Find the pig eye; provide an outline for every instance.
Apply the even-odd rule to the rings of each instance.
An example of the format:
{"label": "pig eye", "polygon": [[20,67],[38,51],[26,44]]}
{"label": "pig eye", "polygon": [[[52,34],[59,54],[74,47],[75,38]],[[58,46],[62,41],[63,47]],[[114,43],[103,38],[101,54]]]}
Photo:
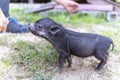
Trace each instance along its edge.
{"label": "pig eye", "polygon": [[40,26],[39,26],[38,25],[39,29],[43,28]]}
{"label": "pig eye", "polygon": [[38,26],[38,30],[42,30],[42,27],[40,26]]}

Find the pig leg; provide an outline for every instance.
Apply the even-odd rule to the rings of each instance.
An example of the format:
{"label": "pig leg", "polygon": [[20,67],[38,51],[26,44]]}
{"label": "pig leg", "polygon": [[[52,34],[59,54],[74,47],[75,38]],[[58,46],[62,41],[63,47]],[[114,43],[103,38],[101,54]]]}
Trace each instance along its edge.
{"label": "pig leg", "polygon": [[67,56],[68,67],[71,67],[72,61],[71,56],[69,56],[68,58]]}
{"label": "pig leg", "polygon": [[63,66],[63,64],[66,58],[63,54],[60,54],[59,57],[58,61],[59,63],[59,72],[62,72]]}
{"label": "pig leg", "polygon": [[96,68],[96,71],[101,70],[106,63],[108,58],[108,53],[106,52],[102,52],[102,53],[99,51],[98,51],[95,56],[96,58],[100,60],[100,62]]}

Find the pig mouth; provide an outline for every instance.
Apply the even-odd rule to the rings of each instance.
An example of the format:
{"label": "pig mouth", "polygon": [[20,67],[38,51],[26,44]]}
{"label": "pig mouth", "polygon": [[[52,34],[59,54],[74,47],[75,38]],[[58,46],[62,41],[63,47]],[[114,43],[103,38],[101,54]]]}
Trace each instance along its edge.
{"label": "pig mouth", "polygon": [[30,32],[36,35],[38,35],[35,29],[34,29],[30,27],[29,28]]}
{"label": "pig mouth", "polygon": [[29,29],[31,33],[40,37],[45,37],[45,33],[42,31],[37,32],[39,31],[37,31],[33,28],[29,27]]}

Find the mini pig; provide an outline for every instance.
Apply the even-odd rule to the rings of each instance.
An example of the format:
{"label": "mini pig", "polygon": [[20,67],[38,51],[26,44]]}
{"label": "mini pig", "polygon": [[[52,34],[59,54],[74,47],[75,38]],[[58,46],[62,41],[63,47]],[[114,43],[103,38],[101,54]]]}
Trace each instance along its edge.
{"label": "mini pig", "polygon": [[75,55],[75,56],[83,58],[85,57],[94,56],[99,60],[100,60],[100,62],[96,68],[96,70],[99,70],[103,68],[103,67],[106,63],[109,55],[108,50],[111,44],[112,44],[112,51],[114,47],[114,45],[112,39],[111,39],[107,37],[96,34],[88,33],[81,33],[73,31],[66,29],[60,24],[59,24],[51,19],[49,18],[45,18],[41,19],[37,21],[36,21],[34,25],[29,27],[30,30],[34,35],[44,38],[50,42],[55,48],[59,53],[59,60],[58,58],[59,66],[59,70],[61,71],[63,67],[63,63],[66,59],[68,62],[68,67],[70,67],[72,63],[72,61],[70,57],[71,55]]}

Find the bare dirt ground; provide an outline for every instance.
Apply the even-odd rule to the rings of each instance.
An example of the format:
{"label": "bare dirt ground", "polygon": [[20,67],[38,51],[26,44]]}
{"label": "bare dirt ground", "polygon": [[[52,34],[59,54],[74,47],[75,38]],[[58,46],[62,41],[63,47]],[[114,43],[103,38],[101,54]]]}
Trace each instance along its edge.
{"label": "bare dirt ground", "polygon": [[111,56],[108,61],[108,62],[104,68],[104,69],[98,72],[95,71],[95,67],[97,64],[96,59],[92,58],[83,59],[73,58],[74,59],[72,68],[69,69],[65,68],[65,70],[60,74],[58,73],[54,75],[52,80],[119,80],[120,78],[120,65],[119,60],[118,60],[120,56],[118,58],[118,55],[113,55],[115,56]]}

